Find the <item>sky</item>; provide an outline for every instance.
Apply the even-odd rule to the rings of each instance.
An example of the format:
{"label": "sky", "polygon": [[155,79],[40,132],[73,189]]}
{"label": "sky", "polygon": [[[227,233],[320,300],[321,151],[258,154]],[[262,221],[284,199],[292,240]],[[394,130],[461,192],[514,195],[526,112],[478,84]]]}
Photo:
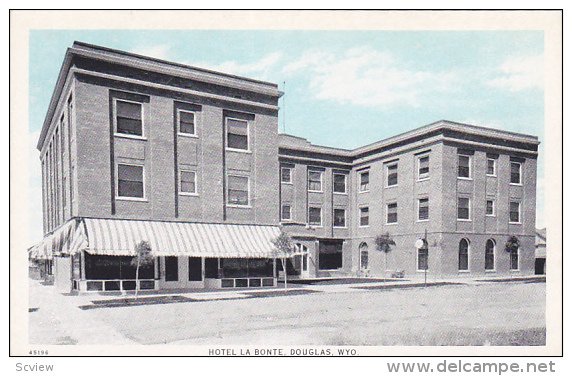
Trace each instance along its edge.
{"label": "sky", "polygon": [[[35,147],[66,49],[76,40],[195,66],[277,83],[286,94],[280,99],[279,131],[306,138],[315,144],[345,148],[356,148],[443,119],[535,135],[543,142],[544,132],[543,31],[356,31],[168,30],[33,30],[29,38],[30,179],[29,236],[31,244],[42,238],[41,185],[41,171],[38,152]],[[544,228],[544,151],[541,143],[538,164],[537,203],[537,228]]]}

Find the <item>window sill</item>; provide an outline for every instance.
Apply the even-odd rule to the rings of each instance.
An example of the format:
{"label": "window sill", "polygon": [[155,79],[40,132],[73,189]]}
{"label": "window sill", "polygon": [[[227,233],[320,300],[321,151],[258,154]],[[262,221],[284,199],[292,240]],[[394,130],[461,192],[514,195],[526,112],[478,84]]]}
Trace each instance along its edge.
{"label": "window sill", "polygon": [[472,220],[470,219],[465,219],[457,218],[457,221],[460,222],[472,222]]}
{"label": "window sill", "polygon": [[459,177],[458,175],[457,179],[460,180],[472,181],[473,179],[474,178],[466,177]]}
{"label": "window sill", "polygon": [[281,184],[289,185],[293,185],[294,184],[290,181],[281,181]]}
{"label": "window sill", "polygon": [[397,225],[398,225],[398,222],[393,222],[391,223],[386,223],[384,224],[390,226]]}
{"label": "window sill", "polygon": [[385,186],[385,188],[393,188],[398,187],[398,184],[394,185],[388,186]]}
{"label": "window sill", "polygon": [[231,204],[227,204],[226,207],[235,208],[247,209],[251,209],[253,207],[250,205],[243,205]]}
{"label": "window sill", "polygon": [[307,228],[314,228],[312,229],[319,228],[323,228],[323,225],[319,224],[321,225],[317,225],[307,224]]}
{"label": "window sill", "polygon": [[416,220],[417,223],[425,222],[429,222],[429,219],[426,219],[422,220]]}
{"label": "window sill", "polygon": [[418,177],[417,182],[421,182],[430,180],[430,177],[425,177],[427,178],[419,178]]}
{"label": "window sill", "polygon": [[239,153],[248,154],[252,154],[252,151],[250,150],[238,149],[226,147],[226,151]]}
{"label": "window sill", "polygon": [[510,222],[509,220],[509,225],[522,225],[522,222]]}
{"label": "window sill", "polygon": [[495,174],[496,175],[492,175],[486,174],[487,177],[495,177],[496,179],[497,175]]}
{"label": "window sill", "polygon": [[458,273],[467,274],[465,273],[469,273],[472,271],[468,270],[458,270]]}
{"label": "window sill", "polygon": [[316,190],[308,190],[309,193],[324,193],[323,190],[318,190],[320,191]]}
{"label": "window sill", "polygon": [[345,226],[332,226],[332,228],[337,229],[346,229],[349,227]]}
{"label": "window sill", "polygon": [[130,139],[136,140],[147,141],[147,138],[144,136],[131,135],[127,134],[117,133],[117,132],[113,134],[116,137]]}
{"label": "window sill", "polygon": [[179,192],[179,195],[184,196],[188,196],[197,197],[200,195],[197,193],[183,192]]}
{"label": "window sill", "polygon": [[362,225],[364,226],[361,225],[357,227],[360,228],[368,228],[371,226],[369,225]]}
{"label": "window sill", "polygon": [[424,270],[417,269],[416,272],[419,273],[424,273],[430,271],[428,269]]}
{"label": "window sill", "polygon": [[369,193],[370,192],[369,188],[368,190],[361,190],[357,193],[361,193],[359,194],[364,193]]}
{"label": "window sill", "polygon": [[124,201],[129,201],[144,202],[148,202],[148,199],[144,198],[130,197],[117,196],[116,195],[115,200]]}
{"label": "window sill", "polygon": [[510,186],[523,186],[523,184],[521,183],[509,183]]}
{"label": "window sill", "polygon": [[182,133],[180,132],[176,134],[179,134],[177,135],[182,137],[198,139],[198,135],[196,134]]}
{"label": "window sill", "polygon": [[493,274],[491,273],[495,273],[497,272],[496,269],[491,269],[489,270],[485,269],[485,273],[489,273]]}
{"label": "window sill", "polygon": [[494,214],[487,214],[484,216],[489,217],[496,217],[496,215]]}
{"label": "window sill", "polygon": [[333,192],[333,194],[338,195],[342,195],[346,196],[349,194],[346,192]]}

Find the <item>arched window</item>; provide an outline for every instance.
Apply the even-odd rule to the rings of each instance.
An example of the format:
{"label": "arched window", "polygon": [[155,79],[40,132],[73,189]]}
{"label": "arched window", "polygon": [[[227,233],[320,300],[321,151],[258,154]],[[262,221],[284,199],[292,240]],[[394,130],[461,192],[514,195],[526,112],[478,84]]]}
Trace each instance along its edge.
{"label": "arched window", "polygon": [[469,269],[469,243],[467,239],[462,239],[459,244],[459,258],[458,269],[461,271],[468,271]]}
{"label": "arched window", "polygon": [[495,268],[495,247],[496,245],[494,240],[489,238],[486,242],[485,251],[485,270],[494,270]]}
{"label": "arched window", "polygon": [[360,270],[364,270],[368,269],[369,263],[369,258],[368,247],[367,243],[363,242],[364,243],[361,243],[359,247],[360,255]]}
{"label": "arched window", "polygon": [[510,269],[513,270],[519,270],[519,249],[512,249],[510,252]]}

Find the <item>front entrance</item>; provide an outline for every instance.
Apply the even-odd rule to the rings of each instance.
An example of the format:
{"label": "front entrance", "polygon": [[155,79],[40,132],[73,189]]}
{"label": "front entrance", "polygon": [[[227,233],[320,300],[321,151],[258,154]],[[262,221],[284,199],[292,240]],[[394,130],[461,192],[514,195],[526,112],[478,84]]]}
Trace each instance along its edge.
{"label": "front entrance", "polygon": [[309,255],[308,249],[305,245],[299,244],[295,244],[296,254],[293,258],[293,266],[296,271],[296,275],[297,273],[301,279],[305,279],[309,278],[309,267],[308,269]]}

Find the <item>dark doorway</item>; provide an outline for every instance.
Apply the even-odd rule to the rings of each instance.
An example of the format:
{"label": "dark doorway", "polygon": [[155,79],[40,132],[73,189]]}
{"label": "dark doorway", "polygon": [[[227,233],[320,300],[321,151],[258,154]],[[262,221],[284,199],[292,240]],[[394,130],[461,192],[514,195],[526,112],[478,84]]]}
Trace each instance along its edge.
{"label": "dark doorway", "polygon": [[202,259],[199,257],[189,257],[189,281],[202,281]]}
{"label": "dark doorway", "polygon": [[536,258],[535,261],[535,274],[538,275],[543,275],[545,274],[545,270],[546,258]]}
{"label": "dark doorway", "polygon": [[217,258],[206,258],[205,261],[205,278],[219,278],[219,263]]}
{"label": "dark doorway", "polygon": [[178,281],[178,258],[174,256],[169,256],[165,257],[165,281]]}

